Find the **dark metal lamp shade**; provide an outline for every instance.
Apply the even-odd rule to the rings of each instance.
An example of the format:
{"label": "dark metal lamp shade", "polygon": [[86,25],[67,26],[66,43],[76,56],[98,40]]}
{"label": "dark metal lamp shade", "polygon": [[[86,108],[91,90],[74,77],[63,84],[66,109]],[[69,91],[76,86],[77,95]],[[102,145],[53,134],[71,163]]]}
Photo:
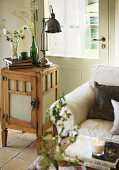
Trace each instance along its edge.
{"label": "dark metal lamp shade", "polygon": [[45,22],[45,32],[50,33],[56,33],[61,32],[61,28],[59,23],[55,18],[55,13],[54,15],[53,10],[52,8],[51,18]]}

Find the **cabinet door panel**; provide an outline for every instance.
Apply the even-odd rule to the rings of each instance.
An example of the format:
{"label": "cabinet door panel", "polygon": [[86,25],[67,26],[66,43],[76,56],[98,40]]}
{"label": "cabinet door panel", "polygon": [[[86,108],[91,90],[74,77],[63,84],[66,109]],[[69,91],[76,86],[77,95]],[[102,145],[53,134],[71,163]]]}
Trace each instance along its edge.
{"label": "cabinet door panel", "polygon": [[6,108],[5,111],[5,112],[8,116],[8,124],[11,125],[14,121],[15,123],[16,121],[15,126],[19,125],[16,123],[21,121],[23,122],[22,127],[23,125],[23,128],[30,125],[32,129],[37,127],[36,116],[36,108],[35,108],[31,106],[31,102],[36,99],[36,77],[28,76],[24,75],[10,74],[6,74],[5,76],[6,78],[4,82],[5,94],[5,102],[4,107]]}
{"label": "cabinet door panel", "polygon": [[10,94],[9,98],[10,100],[10,117],[15,118],[21,120],[29,121],[30,123],[31,119],[31,96],[18,95],[14,94]]}

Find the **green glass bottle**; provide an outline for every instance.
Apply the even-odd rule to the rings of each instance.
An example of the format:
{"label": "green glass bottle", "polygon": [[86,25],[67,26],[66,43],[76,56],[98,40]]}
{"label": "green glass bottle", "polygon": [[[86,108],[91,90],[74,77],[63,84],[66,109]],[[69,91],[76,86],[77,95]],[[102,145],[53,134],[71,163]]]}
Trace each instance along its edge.
{"label": "green glass bottle", "polygon": [[30,49],[30,57],[32,58],[32,62],[33,64],[37,64],[38,62],[38,47],[36,45],[35,38],[36,37],[32,36],[32,45]]}

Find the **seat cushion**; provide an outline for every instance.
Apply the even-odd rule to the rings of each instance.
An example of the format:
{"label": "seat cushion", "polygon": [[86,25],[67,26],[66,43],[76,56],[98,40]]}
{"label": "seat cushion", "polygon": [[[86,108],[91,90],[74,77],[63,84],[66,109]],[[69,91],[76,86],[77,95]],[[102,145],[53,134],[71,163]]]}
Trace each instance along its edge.
{"label": "seat cushion", "polygon": [[87,136],[98,137],[103,140],[108,141],[119,142],[119,135],[113,135],[111,134],[111,130],[113,126],[113,121],[110,121],[98,119],[88,119],[80,125],[79,131],[79,135],[85,135]]}

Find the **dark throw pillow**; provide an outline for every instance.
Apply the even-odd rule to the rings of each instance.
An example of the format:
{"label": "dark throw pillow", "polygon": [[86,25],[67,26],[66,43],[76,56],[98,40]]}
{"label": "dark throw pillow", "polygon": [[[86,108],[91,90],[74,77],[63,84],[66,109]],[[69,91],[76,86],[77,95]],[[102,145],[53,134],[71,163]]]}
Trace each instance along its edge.
{"label": "dark throw pillow", "polygon": [[111,101],[111,99],[118,101],[119,101],[119,86],[108,86],[101,84],[96,83],[98,82],[94,82],[95,86],[95,100],[93,108],[91,109],[88,115],[88,118],[91,119],[100,119],[113,121],[114,119],[114,111]]}

